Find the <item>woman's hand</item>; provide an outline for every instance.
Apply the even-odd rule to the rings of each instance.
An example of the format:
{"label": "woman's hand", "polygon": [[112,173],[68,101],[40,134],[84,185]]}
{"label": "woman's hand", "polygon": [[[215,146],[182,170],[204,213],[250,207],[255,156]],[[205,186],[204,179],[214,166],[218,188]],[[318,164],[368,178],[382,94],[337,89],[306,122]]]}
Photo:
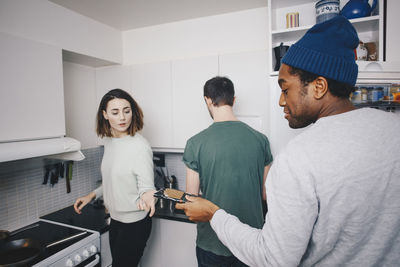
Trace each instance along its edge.
{"label": "woman's hand", "polygon": [[87,195],[79,198],[75,201],[74,205],[74,209],[76,213],[81,214],[81,211],[83,207],[87,204],[93,199],[97,196],[96,195],[95,192],[92,192]]}
{"label": "woman's hand", "polygon": [[155,204],[157,199],[153,196],[156,191],[157,190],[151,190],[142,194],[142,195],[139,200],[137,205],[140,210],[150,211],[150,212],[149,216],[151,217],[154,215],[155,211]]}

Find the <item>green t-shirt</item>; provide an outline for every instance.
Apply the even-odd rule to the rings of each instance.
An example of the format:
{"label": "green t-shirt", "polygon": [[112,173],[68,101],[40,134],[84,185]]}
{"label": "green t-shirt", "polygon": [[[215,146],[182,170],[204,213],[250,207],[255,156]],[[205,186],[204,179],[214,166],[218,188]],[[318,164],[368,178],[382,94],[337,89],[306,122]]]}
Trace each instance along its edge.
{"label": "green t-shirt", "polygon": [[[188,140],[184,151],[183,160],[187,167],[199,173],[202,196],[211,201],[229,213],[235,215],[244,223],[257,228],[262,228],[263,224],[262,201],[262,192],[264,167],[272,162],[272,155],[267,137],[246,124],[239,121],[225,121],[214,123],[209,127]],[[233,254],[221,243],[208,222],[197,224],[197,246],[218,255],[229,256]]]}

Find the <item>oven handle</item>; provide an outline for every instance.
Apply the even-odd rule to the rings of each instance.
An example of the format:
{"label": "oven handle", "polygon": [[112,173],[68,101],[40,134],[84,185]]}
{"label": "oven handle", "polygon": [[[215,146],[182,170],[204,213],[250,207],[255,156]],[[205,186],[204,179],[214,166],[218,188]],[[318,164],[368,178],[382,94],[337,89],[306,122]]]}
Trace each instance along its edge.
{"label": "oven handle", "polygon": [[95,256],[95,259],[91,262],[85,265],[85,267],[93,267],[99,263],[100,261],[100,257],[97,253]]}

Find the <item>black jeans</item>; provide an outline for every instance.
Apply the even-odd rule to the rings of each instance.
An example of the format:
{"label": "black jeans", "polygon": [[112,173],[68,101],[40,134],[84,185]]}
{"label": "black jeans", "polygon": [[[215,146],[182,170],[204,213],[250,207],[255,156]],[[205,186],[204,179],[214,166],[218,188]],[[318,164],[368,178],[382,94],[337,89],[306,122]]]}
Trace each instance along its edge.
{"label": "black jeans", "polygon": [[247,266],[239,260],[234,256],[225,256],[217,255],[211,252],[202,249],[197,246],[196,247],[196,254],[198,263],[198,267],[243,267]]}
{"label": "black jeans", "polygon": [[137,222],[131,223],[124,223],[111,219],[109,235],[109,240],[112,258],[112,267],[136,267],[139,263],[151,231],[152,221],[150,217],[146,216],[143,220]]}

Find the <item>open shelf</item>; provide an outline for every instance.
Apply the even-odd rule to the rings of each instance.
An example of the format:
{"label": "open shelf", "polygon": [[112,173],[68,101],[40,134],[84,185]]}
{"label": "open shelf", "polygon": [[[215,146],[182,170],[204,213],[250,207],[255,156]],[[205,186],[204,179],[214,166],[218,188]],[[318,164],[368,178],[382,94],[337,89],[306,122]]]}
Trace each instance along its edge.
{"label": "open shelf", "polygon": [[[291,44],[301,38],[313,25],[306,25],[308,26],[303,26],[292,28],[278,30],[274,30],[271,32],[273,45],[279,45],[280,42]],[[377,15],[375,16],[366,17],[362,18],[352,19],[350,21],[356,29],[358,33],[362,32],[371,31],[379,31],[379,21],[380,17]]]}
{"label": "open shelf", "polygon": [[[380,16],[376,15],[375,16],[371,16],[367,17],[352,19],[350,21],[354,26],[355,27],[362,28],[360,29],[365,28],[368,30],[370,30],[371,25],[376,25],[379,21],[379,17]],[[284,33],[292,34],[293,32],[300,31],[306,31],[312,27],[314,25],[306,25],[308,26],[303,26],[279,30],[273,30],[271,35],[275,36],[281,34],[286,34]]]}
{"label": "open shelf", "polygon": [[359,108],[368,107],[380,109],[388,111],[400,110],[400,102],[394,101],[378,101],[376,102],[358,103],[353,103],[355,107]]}

